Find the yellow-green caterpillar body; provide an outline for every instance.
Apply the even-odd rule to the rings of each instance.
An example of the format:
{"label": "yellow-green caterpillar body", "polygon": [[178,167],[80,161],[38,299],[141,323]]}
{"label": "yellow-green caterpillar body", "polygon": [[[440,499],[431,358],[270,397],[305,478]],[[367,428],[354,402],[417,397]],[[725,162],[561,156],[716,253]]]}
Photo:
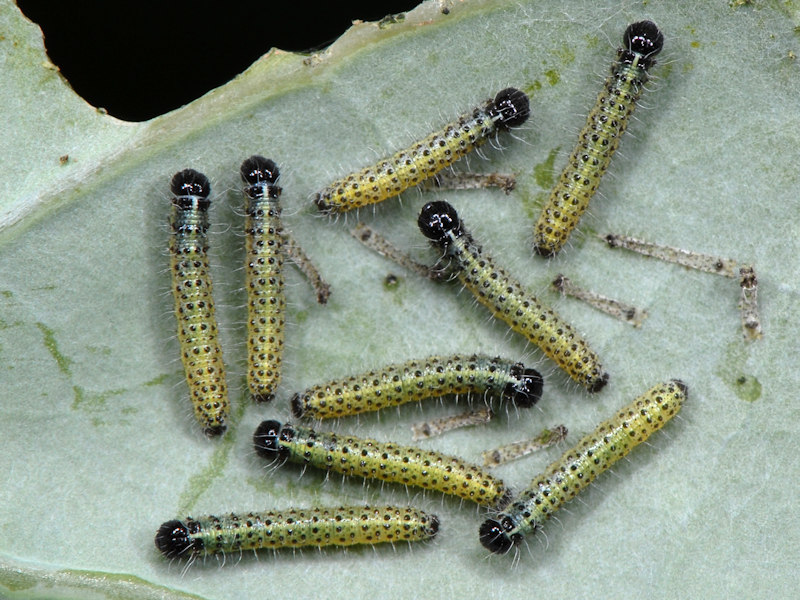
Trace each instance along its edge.
{"label": "yellow-green caterpillar body", "polygon": [[548,200],[543,207],[534,229],[534,251],[547,258],[559,252],[584,213],[597,190],[623,135],[638,100],[648,79],[648,69],[655,64],[654,58],[663,47],[663,35],[652,21],[641,21],[628,26],[623,37],[623,47],[619,49],[611,71],[579,137],[579,141],[551,192]]}
{"label": "yellow-green caterpillar body", "polygon": [[207,237],[210,185],[206,176],[192,169],[186,169],[175,174],[171,182],[172,210],[170,221],[172,232],[170,244],[172,284],[182,361],[196,419],[209,437],[220,435],[226,430],[229,406],[222,352],[219,343],[208,257],[208,241]]}
{"label": "yellow-green caterpillar body", "polygon": [[454,264],[457,277],[470,292],[497,317],[537,346],[575,381],[581,384],[590,392],[597,392],[606,385],[608,378],[597,355],[574,329],[550,308],[546,306],[501,268],[482,249],[463,226],[455,209],[445,201],[427,203],[422,209],[418,219],[418,224],[421,231],[430,241],[444,251]]}
{"label": "yellow-green caterpillar body", "polygon": [[431,539],[438,532],[439,522],[437,517],[411,507],[379,506],[342,506],[343,507],[295,509],[249,513],[242,515],[207,516],[168,521],[162,524],[155,537],[155,546],[168,558],[183,558],[191,560],[198,556],[238,552],[247,550],[339,546],[420,541]]}
{"label": "yellow-green caterpillar body", "polygon": [[688,394],[687,386],[678,379],[654,386],[623,409],[612,418],[602,423],[547,468],[543,474],[533,480],[529,487],[514,498],[508,507],[482,524],[478,533],[481,543],[494,553],[506,553],[526,535],[535,533],[554,512],[584,489],[598,476],[661,428],[679,412]]}
{"label": "yellow-green caterpillar body", "polygon": [[336,180],[317,193],[315,202],[320,211],[327,214],[340,213],[383,201],[425,181],[484,143],[498,131],[521,125],[528,119],[530,112],[527,94],[514,88],[506,88],[498,93],[494,98],[411,146],[375,164]]}
{"label": "yellow-green caterpillar body", "polygon": [[490,507],[502,507],[507,501],[509,493],[504,483],[481,468],[455,457],[424,449],[329,432],[318,432],[310,428],[269,420],[261,422],[254,435],[254,446],[257,453],[265,458],[293,462],[346,475],[385,481],[434,490]]}
{"label": "yellow-green caterpillar body", "polygon": [[518,407],[532,407],[541,397],[543,381],[538,371],[504,359],[478,355],[467,356],[454,355],[446,357],[433,356],[400,364],[386,366],[378,370],[331,381],[314,386],[294,395],[291,400],[293,416],[322,419],[337,418],[447,395],[484,395],[489,393],[511,401]]}

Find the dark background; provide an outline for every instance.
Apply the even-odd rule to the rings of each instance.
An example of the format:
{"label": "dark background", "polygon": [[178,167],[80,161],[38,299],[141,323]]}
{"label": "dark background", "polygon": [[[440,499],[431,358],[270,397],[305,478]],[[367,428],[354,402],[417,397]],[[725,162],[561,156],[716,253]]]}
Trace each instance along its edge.
{"label": "dark background", "polygon": [[422,0],[379,0],[368,3],[347,1],[326,2],[294,0],[281,2],[238,0],[211,3],[164,0],[158,3],[143,1],[62,0],[58,1],[18,0],[17,4],[24,14],[42,28],[49,57],[77,93],[93,106],[105,108],[111,116],[130,121],[146,120],[184,105],[236,76],[272,47],[301,52],[316,51],[335,41],[356,19],[375,21],[387,15],[409,11]]}

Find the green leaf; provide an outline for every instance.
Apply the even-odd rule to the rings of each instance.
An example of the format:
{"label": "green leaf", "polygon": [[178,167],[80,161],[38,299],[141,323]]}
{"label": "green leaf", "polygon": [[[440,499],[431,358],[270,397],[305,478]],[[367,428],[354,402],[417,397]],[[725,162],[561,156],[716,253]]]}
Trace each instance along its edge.
{"label": "green leaf", "polygon": [[[291,598],[605,596],[729,597],[746,589],[749,596],[786,597],[795,589],[800,535],[791,500],[800,467],[793,446],[798,433],[796,347],[800,241],[797,212],[800,78],[797,2],[592,2],[426,2],[397,24],[357,24],[324,53],[308,58],[273,50],[234,81],[179,110],[142,124],[121,123],[82,102],[47,61],[39,31],[7,0],[0,7],[1,121],[5,146],[0,173],[0,380],[6,416],[0,425],[5,458],[0,465],[0,595],[16,598],[254,597],[269,593]],[[538,365],[546,374],[546,395],[535,410],[501,416],[487,427],[456,432],[420,444],[479,462],[481,451],[565,423],[572,443],[657,381],[679,377],[690,386],[690,398],[679,418],[603,477],[522,547],[516,567],[512,556],[488,558],[476,537],[484,513],[439,496],[265,465],[252,453],[251,434],[262,418],[288,419],[290,393],[329,378],[416,357],[456,352],[494,353]],[[414,225],[420,206],[435,196],[449,199],[487,251],[584,333],[612,376],[607,389],[590,397],[454,285],[427,282],[387,262],[347,235],[355,215],[330,222],[318,216],[309,198],[330,180],[421,137],[510,84],[531,91],[532,117],[528,124],[457,168],[516,173],[517,191],[410,192],[358,215],[424,262],[436,258]],[[184,565],[163,560],[152,544],[159,523],[182,515],[363,502],[412,502],[439,515],[443,526],[435,542],[412,547],[268,553]],[[307,283],[292,269],[287,270],[289,314],[284,382],[273,405],[253,406],[245,399],[240,162],[254,152],[272,157],[282,167],[286,223],[334,287],[328,306],[318,306]],[[222,441],[205,440],[191,416],[178,353],[166,256],[169,178],[185,166],[202,170],[214,183],[213,276],[234,407],[233,427]],[[531,256],[532,220],[569,153],[629,21],[656,20],[667,40],[634,121],[588,214],[563,254],[549,263]],[[595,234],[617,232],[756,265],[764,338],[748,344],[741,335],[738,282],[608,248]],[[649,310],[638,330],[552,292],[548,284],[560,271],[583,286]],[[336,423],[338,430],[410,443],[410,423],[454,411],[436,404]],[[563,449],[545,451],[497,470],[510,485],[520,490]],[[389,271],[401,278],[389,289],[382,282]]]}

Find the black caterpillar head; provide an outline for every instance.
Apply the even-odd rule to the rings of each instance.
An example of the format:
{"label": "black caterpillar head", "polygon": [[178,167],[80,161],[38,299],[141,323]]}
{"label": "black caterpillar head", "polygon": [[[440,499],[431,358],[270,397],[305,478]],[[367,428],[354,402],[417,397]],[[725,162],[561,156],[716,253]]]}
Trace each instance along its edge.
{"label": "black caterpillar head", "polygon": [[191,538],[189,528],[183,522],[176,520],[171,520],[162,524],[155,537],[155,544],[158,550],[168,558],[186,558],[203,551],[203,543],[201,539],[195,539]]}
{"label": "black caterpillar head", "polygon": [[631,56],[634,53],[646,57],[641,63],[645,69],[651,66],[654,62],[654,57],[662,50],[664,39],[663,35],[654,22],[648,20],[644,20],[631,24],[627,27],[623,37],[623,49],[627,51]]}
{"label": "black caterpillar head", "polygon": [[505,129],[518,126],[524,123],[530,117],[530,106],[528,96],[523,92],[515,88],[509,87],[499,92],[496,96],[488,111],[493,118],[499,118],[497,125]]}
{"label": "black caterpillar head", "polygon": [[171,181],[171,192],[176,196],[198,196],[206,199],[210,193],[210,184],[208,178],[203,174],[193,169],[184,169],[174,175]]}
{"label": "black caterpillar head", "polygon": [[255,185],[261,183],[275,184],[281,174],[278,168],[274,161],[258,155],[254,155],[245,160],[242,164],[240,170],[242,179],[249,185]]}
{"label": "black caterpillar head", "polygon": [[201,211],[207,211],[210,205],[209,195],[211,190],[208,178],[203,174],[193,169],[184,169],[173,176],[170,186],[173,195],[172,204],[181,210],[192,210],[196,208]]}
{"label": "black caterpillar head", "polygon": [[265,196],[272,198],[277,198],[281,192],[281,188],[275,185],[280,175],[280,171],[274,161],[258,155],[253,155],[243,162],[240,169],[240,173],[243,180],[247,185],[244,191],[250,198],[259,198]]}
{"label": "black caterpillar head", "polygon": [[449,239],[449,234],[453,233],[457,236],[462,234],[461,224],[456,210],[447,201],[434,201],[426,204],[422,209],[418,218],[418,226],[423,235],[433,242],[439,245],[445,245]]}
{"label": "black caterpillar head", "polygon": [[511,370],[510,375],[519,380],[517,383],[509,383],[505,389],[503,395],[508,398],[519,408],[527,408],[531,407],[537,403],[541,397],[543,389],[543,379],[541,375],[537,370],[530,368],[526,368],[521,364],[517,364]]}
{"label": "black caterpillar head", "polygon": [[254,447],[257,453],[264,458],[271,460],[279,457],[284,458],[286,451],[279,442],[279,438],[285,431],[280,422],[273,420],[265,420],[259,425],[254,434],[253,439]]}
{"label": "black caterpillar head", "polygon": [[[500,554],[506,554],[513,548],[515,541],[519,536],[516,534],[510,537],[502,523],[494,519],[488,519],[479,527],[479,539],[482,545],[493,553]],[[505,522],[508,519],[501,519]]]}

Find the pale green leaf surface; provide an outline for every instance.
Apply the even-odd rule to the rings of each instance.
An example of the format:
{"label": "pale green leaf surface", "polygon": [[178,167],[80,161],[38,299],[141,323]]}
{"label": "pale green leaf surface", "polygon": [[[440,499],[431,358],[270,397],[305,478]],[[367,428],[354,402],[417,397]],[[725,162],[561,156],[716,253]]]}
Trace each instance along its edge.
{"label": "pale green leaf surface", "polygon": [[[0,501],[0,597],[68,598],[437,597],[788,597],[795,590],[800,538],[793,500],[798,475],[797,340],[800,129],[797,3],[758,2],[736,8],[725,2],[454,2],[446,17],[430,1],[387,29],[361,24],[307,65],[301,56],[272,51],[234,81],[180,110],[142,124],[121,123],[84,104],[47,63],[39,32],[6,0],[0,6],[0,121],[5,145],[0,172],[0,377],[4,400]],[[691,396],[679,419],[615,467],[525,545],[515,567],[510,556],[488,558],[475,535],[484,513],[441,497],[285,468],[271,471],[251,452],[251,433],[263,418],[287,419],[290,393],[324,379],[428,354],[477,351],[507,356],[538,365],[547,375],[546,395],[536,409],[421,444],[477,461],[485,448],[532,436],[544,427],[565,422],[572,442],[654,383],[677,376],[689,384]],[[415,190],[359,216],[425,261],[435,258],[414,225],[421,204],[437,195],[453,202],[484,248],[584,332],[612,375],[608,388],[591,398],[454,286],[425,282],[366,250],[346,233],[356,217],[329,222],[317,216],[308,198],[331,179],[420,137],[509,84],[532,91],[532,120],[459,169],[514,171],[520,186],[508,197],[496,191],[421,193]],[[410,501],[439,515],[443,525],[435,542],[409,547],[250,555],[193,565],[187,572],[157,554],[152,538],[160,522],[183,515],[358,502]],[[238,164],[253,152],[271,156],[282,166],[286,223],[334,286],[328,306],[317,306],[305,280],[288,270],[289,326],[284,382],[273,406],[252,406],[244,396],[242,226]],[[213,267],[236,420],[223,441],[207,441],[191,417],[174,332],[166,252],[169,178],[188,165],[206,172],[214,185]],[[530,257],[531,220],[570,149],[629,21],[653,18],[667,39],[647,93],[596,200],[566,252],[550,263]],[[765,337],[750,344],[741,337],[738,282],[608,249],[593,233],[619,232],[756,264]],[[590,289],[646,307],[650,316],[638,331],[547,289],[558,271]],[[435,404],[337,424],[341,431],[410,443],[410,423],[454,411]],[[519,490],[564,449],[552,449],[497,470]],[[402,276],[395,290],[382,285],[389,271]]]}

